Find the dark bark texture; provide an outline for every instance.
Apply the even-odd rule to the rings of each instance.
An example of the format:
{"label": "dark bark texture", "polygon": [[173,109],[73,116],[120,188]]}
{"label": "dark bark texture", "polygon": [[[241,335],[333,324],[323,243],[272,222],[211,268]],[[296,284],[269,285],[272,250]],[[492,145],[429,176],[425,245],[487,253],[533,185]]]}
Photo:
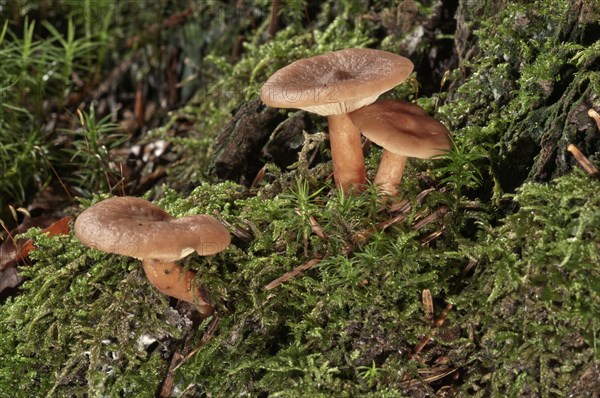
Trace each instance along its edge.
{"label": "dark bark texture", "polygon": [[591,0],[574,0],[570,2],[549,2],[545,5],[522,2],[493,2],[462,0],[456,14],[455,48],[458,55],[459,76],[450,87],[447,104],[466,102],[467,115],[456,119],[455,129],[475,127],[482,129],[480,140],[491,147],[491,167],[493,174],[503,191],[512,192],[527,180],[548,181],[569,171],[576,164],[565,148],[572,142],[594,161],[599,161],[600,135],[594,122],[587,114],[587,110],[598,105],[600,53],[589,50],[600,40],[600,22],[598,2]]}

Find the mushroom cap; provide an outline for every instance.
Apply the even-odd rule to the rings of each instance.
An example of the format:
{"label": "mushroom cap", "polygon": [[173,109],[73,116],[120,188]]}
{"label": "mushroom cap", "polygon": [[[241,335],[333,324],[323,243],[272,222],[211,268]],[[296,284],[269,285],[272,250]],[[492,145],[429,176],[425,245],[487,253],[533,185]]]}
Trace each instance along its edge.
{"label": "mushroom cap", "polygon": [[410,103],[391,99],[378,101],[370,105],[357,110],[349,114],[352,121],[368,139],[387,150],[395,154],[408,157],[413,157],[426,159],[441,154],[445,153],[451,149],[450,133],[444,125],[432,117],[428,115],[426,111],[417,105]]}
{"label": "mushroom cap", "polygon": [[347,113],[372,103],[383,93],[403,82],[410,75],[414,66],[408,58],[386,51],[361,48],[349,48],[295,61],[274,73],[261,88],[261,99],[268,106],[279,108],[296,108],[326,116]]}
{"label": "mushroom cap", "polygon": [[208,215],[196,215],[179,218],[174,218],[159,207],[146,200],[132,197],[114,197],[102,201],[86,209],[75,221],[74,230],[76,236],[83,244],[105,252],[129,256],[141,259],[152,259],[162,261],[174,261],[182,258],[195,251],[202,255],[210,255],[222,251],[229,245],[231,238],[229,232],[219,221]]}

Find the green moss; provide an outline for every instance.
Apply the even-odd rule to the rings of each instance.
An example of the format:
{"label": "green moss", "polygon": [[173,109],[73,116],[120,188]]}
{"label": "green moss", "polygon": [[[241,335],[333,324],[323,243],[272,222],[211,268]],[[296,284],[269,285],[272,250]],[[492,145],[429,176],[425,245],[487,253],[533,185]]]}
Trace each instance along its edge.
{"label": "green moss", "polygon": [[[255,235],[251,242],[237,241],[235,246],[212,258],[190,257],[185,264],[198,271],[198,280],[213,296],[221,319],[215,336],[175,374],[175,385],[182,390],[191,383],[201,392],[218,396],[268,393],[292,397],[307,392],[321,397],[345,390],[350,397],[378,391],[403,391],[404,372],[417,378],[417,367],[406,355],[430,330],[420,305],[420,292],[427,287],[436,298],[448,298],[458,310],[450,315],[449,330],[460,327],[459,337],[438,343],[454,365],[463,371],[464,390],[513,395],[531,390],[564,392],[598,354],[596,342],[600,326],[595,316],[600,309],[597,241],[600,212],[596,193],[600,185],[577,173],[549,185],[526,184],[515,198],[521,209],[496,227],[482,225],[477,241],[464,240],[457,234],[472,215],[453,213],[443,223],[454,224],[432,247],[422,247],[417,238],[428,231],[411,231],[410,224],[416,214],[437,208],[444,195],[433,195],[405,221],[376,234],[349,255],[343,251],[351,236],[387,217],[372,210],[374,197],[369,193],[353,197],[328,196],[326,191],[301,181],[277,195],[253,195],[233,184],[201,185],[185,198],[169,190],[159,203],[174,215],[218,211],[225,219]],[[3,377],[0,390],[6,397],[19,386],[24,395],[83,393],[114,396],[126,393],[152,397],[161,382],[170,360],[160,354],[182,336],[169,315],[166,300],[144,281],[138,263],[85,249],[72,237],[46,237],[34,233],[39,250],[34,253],[35,264],[24,271],[28,279],[22,295],[1,307],[0,317],[2,363],[11,363],[10,374],[28,374],[27,381]],[[325,256],[317,266],[270,292],[263,289],[273,279],[316,256]],[[331,239],[327,245],[306,231],[306,215],[314,215]],[[475,275],[463,280],[460,270],[469,258],[477,264]],[[137,344],[143,334],[159,340],[159,344],[148,352]],[[378,370],[371,378],[365,378],[365,369],[374,363]],[[430,232],[440,227],[439,221],[430,226]],[[194,332],[198,340],[203,327]]]}
{"label": "green moss", "polygon": [[519,211],[505,219],[500,227],[482,229],[479,245],[472,247],[464,254],[476,259],[478,267],[469,287],[456,296],[456,303],[468,325],[478,331],[478,353],[467,361],[484,375],[473,376],[465,385],[473,391],[491,391],[498,395],[520,396],[534,390],[543,396],[569,392],[578,376],[600,357],[597,341],[599,337],[600,323],[596,316],[600,310],[600,273],[598,269],[598,241],[600,221],[600,202],[594,193],[600,188],[600,184],[579,173],[559,179],[552,185],[526,184],[521,188],[515,198],[520,207]]}
{"label": "green moss", "polygon": [[[2,306],[2,360],[12,365],[2,369],[3,375],[0,382],[0,396],[40,396],[46,394],[67,395],[72,392],[81,395],[87,390],[91,396],[120,391],[126,392],[118,386],[131,384],[130,378],[139,371],[148,372],[144,364],[152,359],[144,349],[139,347],[137,341],[144,334],[159,336],[162,341],[179,336],[176,326],[164,321],[166,302],[145,285],[140,268],[129,262],[83,248],[74,237],[49,238],[36,232],[35,237],[39,249],[30,255],[36,264],[23,269],[23,276],[28,280],[22,285],[23,294]],[[138,380],[136,391],[152,396],[156,386],[151,380]],[[153,373],[165,372],[164,362],[161,367],[153,367]],[[155,302],[156,306],[148,306],[147,301]]]}
{"label": "green moss", "polygon": [[[233,184],[202,185],[184,198],[169,190],[159,203],[174,215],[217,211],[237,227],[248,229],[255,237],[243,251],[234,247],[211,259],[195,257],[188,261],[189,266],[199,271],[200,283],[208,287],[223,318],[217,336],[177,374],[179,384],[199,383],[214,393],[231,394],[244,388],[252,391],[303,390],[315,379],[323,379],[323,386],[312,389],[332,392],[358,377],[355,367],[362,364],[361,355],[366,355],[370,362],[375,354],[357,352],[349,364],[344,345],[354,343],[352,332],[340,341],[339,333],[353,325],[353,329],[372,328],[364,318],[374,316],[378,323],[395,323],[394,319],[404,308],[404,300],[439,278],[439,272],[427,269],[427,258],[405,260],[402,270],[395,265],[418,248],[408,231],[406,237],[389,240],[379,235],[357,255],[349,258],[341,254],[348,237],[377,221],[377,213],[371,211],[374,196],[327,198],[325,190],[316,190],[302,181],[297,187],[272,197],[259,195],[243,198],[246,192]],[[26,269],[25,276],[31,279],[24,285],[23,294],[2,308],[3,357],[12,367],[39,370],[51,363],[48,373],[31,375],[28,385],[16,380],[24,394],[38,395],[44,392],[89,391],[97,394],[127,392],[143,395],[155,390],[168,363],[167,358],[160,358],[160,349],[139,351],[137,341],[143,333],[166,340],[177,339],[180,334],[165,320],[166,302],[143,280],[137,263],[85,249],[72,237],[50,238],[35,234],[39,250],[34,253],[35,265]],[[325,253],[330,255],[305,277],[299,277],[273,292],[263,290],[267,283],[310,258]],[[308,213],[317,218],[332,238],[329,246],[313,238],[306,229]],[[418,317],[418,306],[410,305],[405,317]],[[373,299],[381,306],[385,316],[370,310]],[[0,391],[12,391],[16,384],[2,384]],[[389,272],[380,274],[381,260]],[[40,336],[44,336],[43,349],[38,349]],[[417,278],[406,276],[413,272],[424,274]],[[294,208],[302,208],[306,213],[295,214]],[[139,376],[153,369],[155,374]]]}
{"label": "green moss", "polygon": [[547,181],[568,171],[569,165],[562,155],[569,143],[579,144],[586,123],[572,123],[575,115],[584,114],[598,93],[598,73],[593,64],[598,61],[592,50],[596,45],[587,46],[582,43],[586,25],[573,12],[575,6],[568,1],[559,2],[540,0],[532,3],[501,2],[495,5],[480,3],[462,12],[466,15],[464,24],[474,31],[472,41],[478,50],[465,55],[458,73],[452,74],[452,79],[459,82],[439,110],[439,117],[449,125],[454,134],[454,139],[469,146],[482,146],[490,152],[489,160],[491,176],[504,192],[512,192],[527,180]]}

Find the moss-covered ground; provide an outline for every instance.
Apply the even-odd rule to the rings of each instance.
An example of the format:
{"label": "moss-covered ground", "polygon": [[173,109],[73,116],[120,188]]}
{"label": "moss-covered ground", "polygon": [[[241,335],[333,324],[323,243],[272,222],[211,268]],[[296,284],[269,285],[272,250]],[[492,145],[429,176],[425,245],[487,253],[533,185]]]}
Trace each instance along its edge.
{"label": "moss-covered ground", "polygon": [[[189,397],[412,397],[441,396],[510,397],[599,396],[600,388],[600,181],[584,173],[564,148],[574,142],[594,161],[598,160],[600,133],[585,111],[599,104],[598,33],[599,20],[594,2],[538,0],[534,2],[459,2],[449,9],[457,15],[455,61],[443,80],[439,72],[436,91],[418,94],[414,87],[432,77],[416,73],[413,80],[387,95],[417,102],[445,123],[452,132],[455,147],[450,155],[429,162],[410,161],[402,185],[403,207],[383,203],[374,188],[346,197],[332,188],[330,163],[311,164],[304,158],[287,170],[268,164],[264,178],[251,188],[229,181],[219,182],[206,173],[212,154],[210,144],[238,103],[256,98],[259,87],[274,70],[298,58],[346,47],[368,46],[394,51],[405,50],[415,26],[431,24],[438,9],[432,2],[413,3],[416,22],[393,18],[410,4],[346,2],[325,3],[283,2],[286,26],[271,40],[264,40],[265,22],[250,33],[240,60],[232,66],[217,49],[204,61],[214,69],[210,92],[193,99],[150,135],[169,140],[179,155],[165,184],[154,188],[147,195],[172,215],[211,214],[227,222],[234,238],[230,248],[212,257],[188,256],[183,264],[198,272],[197,281],[209,294],[216,308],[215,316],[200,321],[189,307],[169,301],[147,282],[138,261],[84,248],[73,235],[49,237],[34,229],[28,233],[37,246],[30,265],[20,268],[26,280],[17,295],[0,304],[0,397],[149,397],[160,396]],[[444,42],[434,34],[423,38],[412,56],[427,59],[430,47]],[[194,125],[186,137],[171,137],[169,128],[184,118]],[[272,288],[265,289],[273,281],[305,263],[312,266]],[[74,216],[108,194],[97,194],[69,210]],[[372,147],[367,159],[369,173],[375,173],[380,152]],[[327,160],[326,144],[316,147]],[[222,20],[211,24],[228,32]],[[314,17],[307,23],[304,10]]]}

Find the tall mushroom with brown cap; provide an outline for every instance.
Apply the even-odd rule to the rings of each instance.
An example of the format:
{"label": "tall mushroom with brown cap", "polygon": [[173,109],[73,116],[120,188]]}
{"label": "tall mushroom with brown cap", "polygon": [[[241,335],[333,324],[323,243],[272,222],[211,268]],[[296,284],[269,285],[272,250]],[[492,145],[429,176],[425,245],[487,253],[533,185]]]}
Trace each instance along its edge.
{"label": "tall mushroom with brown cap", "polygon": [[177,261],[195,251],[202,255],[211,255],[224,250],[230,243],[230,235],[227,229],[217,220],[207,215],[196,215],[179,218],[174,218],[159,207],[146,200],[132,197],[114,197],[102,201],[88,208],[77,217],[74,227],[75,236],[85,245],[106,252],[129,256],[142,260],[143,269],[151,283],[159,290],[165,294],[178,299],[195,304],[202,315],[207,316],[212,313],[213,308],[209,301],[196,286],[191,285],[196,273],[190,270],[186,271]]}
{"label": "tall mushroom with brown cap", "polygon": [[409,59],[393,53],[379,50],[359,48],[351,48],[328,53],[309,58],[298,60],[275,72],[267,81],[261,89],[261,99],[268,106],[279,108],[293,108],[300,109],[328,117],[330,144],[336,185],[346,192],[352,187],[359,188],[366,180],[364,157],[362,152],[360,132],[348,117],[348,113],[374,102],[380,95],[406,80],[413,69],[413,64]]}
{"label": "tall mushroom with brown cap", "polygon": [[402,178],[407,157],[413,157],[425,159],[448,152],[451,148],[451,142],[449,132],[443,124],[427,114],[425,110],[414,104],[396,100],[381,100],[353,112],[349,116],[352,121],[366,137],[384,149],[381,161],[374,180],[374,184],[382,189],[383,194],[395,197],[398,193],[397,188]]}

